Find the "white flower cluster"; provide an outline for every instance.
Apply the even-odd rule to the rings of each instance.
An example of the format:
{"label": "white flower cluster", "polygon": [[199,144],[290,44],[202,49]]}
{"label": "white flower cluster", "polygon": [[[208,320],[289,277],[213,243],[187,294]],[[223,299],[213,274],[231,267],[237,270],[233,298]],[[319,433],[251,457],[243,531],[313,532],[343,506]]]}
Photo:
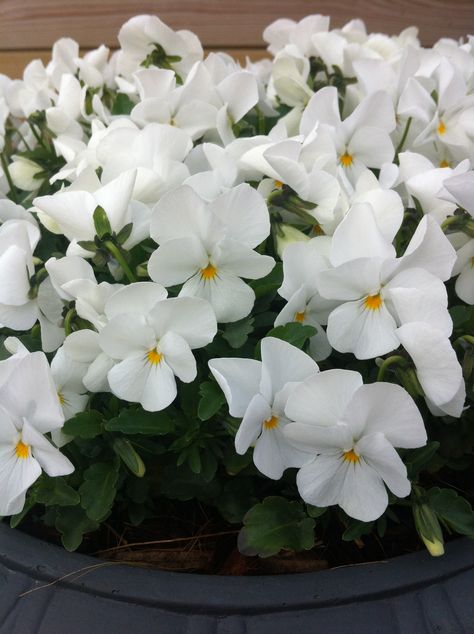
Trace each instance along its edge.
{"label": "white flower cluster", "polygon": [[[239,454],[254,445],[254,463],[267,477],[279,479],[286,467],[299,467],[298,486],[303,499],[318,506],[338,504],[351,516],[364,520],[378,518],[388,504],[384,482],[396,496],[406,496],[410,489],[405,467],[394,448],[417,448],[426,442],[423,420],[405,389],[389,383],[363,385],[360,374],[342,368],[319,372],[317,364],[336,352],[384,365],[380,357],[397,350],[416,368],[416,378],[432,414],[460,417],[466,400],[461,366],[449,340],[453,328],[446,286],[451,278],[460,303],[474,304],[474,37],[462,42],[444,39],[430,48],[421,47],[414,27],[395,37],[367,33],[359,19],[331,31],[326,16],[310,16],[298,22],[278,20],[263,33],[274,58],[242,66],[224,53],[204,54],[199,40],[189,31],[174,32],[153,15],[130,19],[119,32],[120,50],[111,55],[104,45],[80,58],[76,41],[59,39],[46,68],[39,60],[29,64],[21,80],[0,79],[0,137],[6,150],[9,124],[16,129],[11,163],[2,162],[0,192],[0,326],[27,332],[39,322],[43,352],[54,354],[50,370],[42,353],[29,354],[9,339],[14,356],[0,363],[1,515],[21,511],[26,490],[44,468],[51,475],[67,474],[73,467],[43,435],[48,432],[59,447],[69,440],[59,432],[64,420],[86,408],[91,393],[108,392],[153,412],[166,408],[177,396],[176,378],[189,383],[198,375],[193,350],[207,346],[216,336],[217,325],[245,319],[253,310],[256,295],[248,281],[267,277],[280,254],[285,278],[278,292],[285,304],[274,320],[275,327],[294,321],[315,327],[308,354],[272,337],[262,340],[262,359],[212,359],[209,367],[228,399],[230,414],[243,419],[235,441]],[[43,167],[28,156],[45,139],[37,137],[40,124],[46,127],[59,164],[44,180]],[[43,233],[64,239],[64,253],[36,252]],[[396,247],[407,223],[414,229],[402,254]],[[5,197],[12,187],[24,194],[20,205]],[[107,282],[98,272],[102,264],[111,276]],[[70,328],[73,317],[81,327]],[[148,254],[135,262],[137,252]]]}

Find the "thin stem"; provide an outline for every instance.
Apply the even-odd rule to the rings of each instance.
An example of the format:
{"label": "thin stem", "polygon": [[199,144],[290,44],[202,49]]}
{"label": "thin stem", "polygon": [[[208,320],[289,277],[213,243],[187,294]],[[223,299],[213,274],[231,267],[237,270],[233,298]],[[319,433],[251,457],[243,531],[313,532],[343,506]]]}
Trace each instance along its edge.
{"label": "thin stem", "polygon": [[133,283],[137,281],[136,277],[128,265],[125,259],[117,246],[110,241],[105,241],[104,246],[115,259],[118,263],[124,272],[129,282]]}
{"label": "thin stem", "polygon": [[76,312],[74,308],[71,308],[67,313],[64,319],[64,328],[66,336],[70,335],[72,332],[72,321],[76,315]]}
{"label": "thin stem", "polygon": [[402,150],[406,140],[412,121],[412,117],[409,117],[405,126],[405,128],[402,137],[396,150],[396,155],[398,161],[398,155],[401,151]]}
{"label": "thin stem", "polygon": [[392,365],[397,363],[401,363],[406,364],[407,360],[400,355],[393,355],[384,360],[379,369],[376,380],[377,382],[382,381],[388,368]]}
{"label": "thin stem", "polygon": [[18,201],[15,189],[16,189],[11,177],[8,167],[8,164],[5,157],[2,152],[0,155],[1,164],[7,180],[12,198],[15,203],[18,203]]}

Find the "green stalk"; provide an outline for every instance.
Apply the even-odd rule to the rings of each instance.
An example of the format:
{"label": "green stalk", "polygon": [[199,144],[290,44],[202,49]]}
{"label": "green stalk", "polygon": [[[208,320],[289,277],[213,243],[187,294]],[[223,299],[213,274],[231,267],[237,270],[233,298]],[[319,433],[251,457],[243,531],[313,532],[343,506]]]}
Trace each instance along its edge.
{"label": "green stalk", "polygon": [[398,165],[398,155],[401,151],[402,150],[406,140],[412,121],[412,117],[409,117],[406,124],[402,137],[396,150],[396,161],[395,161]]}
{"label": "green stalk", "polygon": [[137,281],[136,277],[128,265],[125,259],[117,246],[110,241],[105,241],[104,246],[108,251],[114,258],[118,263],[124,272],[129,282],[133,283]]}
{"label": "green stalk", "polygon": [[16,194],[15,187],[13,182],[8,168],[8,164],[5,157],[2,152],[0,155],[1,164],[7,180],[12,198],[15,203],[18,203],[17,195]]}
{"label": "green stalk", "polygon": [[382,381],[388,368],[396,363],[401,363],[406,364],[407,360],[400,355],[392,355],[383,361],[379,369],[376,380],[377,382]]}

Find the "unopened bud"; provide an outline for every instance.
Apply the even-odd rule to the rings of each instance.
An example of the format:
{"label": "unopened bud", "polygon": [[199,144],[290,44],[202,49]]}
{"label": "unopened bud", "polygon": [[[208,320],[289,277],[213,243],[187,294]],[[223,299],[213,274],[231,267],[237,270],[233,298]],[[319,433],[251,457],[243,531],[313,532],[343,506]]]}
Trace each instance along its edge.
{"label": "unopened bud", "polygon": [[285,224],[278,224],[276,232],[276,244],[277,252],[280,257],[281,258],[286,247],[290,244],[296,242],[307,242],[310,238],[305,234],[301,231],[289,225]]}

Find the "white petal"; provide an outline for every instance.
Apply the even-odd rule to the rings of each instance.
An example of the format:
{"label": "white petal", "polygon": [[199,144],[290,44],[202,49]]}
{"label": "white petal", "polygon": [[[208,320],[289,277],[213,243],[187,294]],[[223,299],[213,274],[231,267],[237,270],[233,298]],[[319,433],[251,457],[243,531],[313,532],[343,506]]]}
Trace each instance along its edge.
{"label": "white petal", "polygon": [[67,457],[65,456],[55,447],[40,433],[31,425],[25,421],[22,432],[22,438],[26,445],[30,445],[34,456],[41,466],[49,476],[54,477],[71,474],[74,470],[74,467]]}
{"label": "white petal", "polygon": [[264,277],[269,274],[275,265],[275,261],[272,257],[260,254],[245,245],[235,241],[226,239],[220,242],[217,249],[213,253],[218,272],[222,270],[242,278],[257,279]]}
{"label": "white petal", "polygon": [[164,409],[173,402],[177,394],[176,383],[172,369],[167,364],[165,360],[159,364],[153,365],[144,386],[142,396],[140,401],[143,407],[147,411],[160,411]]}
{"label": "white petal", "polygon": [[45,263],[45,267],[48,272],[54,288],[60,297],[69,300],[74,298],[62,288],[62,285],[72,280],[83,279],[87,279],[96,283],[94,272],[92,267],[85,259],[75,256],[67,256],[69,257],[58,258],[52,257]]}
{"label": "white petal", "polygon": [[335,266],[360,258],[390,258],[395,257],[395,249],[384,237],[377,224],[371,205],[360,203],[352,206],[342,221],[334,232],[331,251],[331,262]]}
{"label": "white petal", "polygon": [[30,290],[29,278],[27,266],[27,261],[25,252],[13,243],[0,257],[0,303],[9,305],[20,306],[28,302],[28,294]]}
{"label": "white petal", "polygon": [[70,334],[66,339],[64,343],[64,350],[67,356],[77,362],[84,363],[91,363],[98,355],[101,351],[99,343],[99,335],[94,331],[85,329]]}
{"label": "white petal", "polygon": [[107,377],[110,370],[115,364],[114,360],[104,353],[100,353],[97,357],[90,365],[83,379],[84,386],[91,392],[109,392],[110,388]]}
{"label": "white petal", "polygon": [[311,425],[334,425],[340,420],[347,405],[356,391],[362,384],[362,376],[357,372],[346,370],[335,369],[318,373],[308,378],[292,392],[285,409],[286,416],[291,420]]}
{"label": "white petal", "polygon": [[361,521],[366,522],[372,521],[378,519],[385,510],[388,504],[388,496],[381,477],[376,470],[367,464],[362,457],[358,464],[352,465],[348,465],[345,475],[344,483],[341,489],[338,505],[350,516]]}
{"label": "white petal", "polygon": [[398,274],[386,285],[384,295],[386,299],[390,301],[401,324],[413,322],[424,322],[438,329],[448,336],[452,333],[452,320],[448,311],[448,299],[445,285],[441,280],[423,269],[407,269]]}
{"label": "white petal", "polygon": [[378,293],[381,287],[381,268],[384,261],[380,258],[367,258],[363,257],[343,264],[334,269],[327,269],[316,275],[318,288],[321,295],[325,298],[337,300],[354,300]]}
{"label": "white petal", "polygon": [[404,255],[399,261],[399,266],[398,270],[412,268],[421,268],[426,270],[444,281],[449,280],[456,258],[456,253],[446,236],[434,219],[427,215],[425,215],[420,222],[408,246]]}
{"label": "white petal", "polygon": [[262,431],[263,423],[271,418],[272,412],[267,400],[260,394],[255,394],[251,399],[246,409],[241,423],[235,437],[235,447],[238,454],[243,455],[256,440]]}
{"label": "white petal", "polygon": [[148,316],[148,322],[153,326],[158,337],[162,337],[167,331],[175,332],[186,340],[191,349],[203,347],[212,341],[217,331],[217,325],[215,316],[209,303],[199,298],[183,297],[167,299],[157,303]]}
{"label": "white petal", "polygon": [[3,516],[19,513],[23,508],[25,500],[25,493],[30,486],[34,483],[41,474],[41,468],[36,460],[31,456],[25,459],[17,458],[14,452],[14,448],[12,445],[11,454],[7,455],[3,451],[0,460],[0,481],[2,489],[2,495],[0,498],[0,514]]}
{"label": "white petal", "polygon": [[427,438],[422,417],[415,403],[409,394],[403,388],[398,385],[380,382],[362,386],[356,391],[345,412],[343,418],[352,429],[355,438],[368,434],[379,432],[383,433],[390,443],[395,447],[412,448],[423,446]]}
{"label": "white petal", "polygon": [[166,362],[170,367],[175,375],[182,381],[188,383],[194,380],[197,374],[196,361],[188,344],[184,338],[173,332],[168,332],[159,340],[159,352],[163,354]]}
{"label": "white petal", "polygon": [[344,483],[345,473],[348,468],[348,464],[343,461],[338,454],[331,455],[325,454],[321,454],[306,464],[302,466],[297,475],[297,484],[300,495],[304,501],[315,506],[324,507],[333,505],[338,503]]}
{"label": "white petal", "polygon": [[149,351],[155,348],[156,344],[156,337],[153,328],[147,324],[145,317],[142,315],[127,314],[125,315],[118,315],[111,319],[109,322],[99,334],[99,344],[103,351],[111,357],[115,359],[125,359],[129,356],[140,352],[144,355]]}
{"label": "white petal", "polygon": [[236,417],[243,417],[247,409],[252,398],[258,393],[261,377],[261,371],[262,365],[260,361],[251,359],[229,358],[216,358],[209,361],[208,365],[214,377],[223,391],[229,406],[230,415]]}
{"label": "white petal", "polygon": [[136,170],[129,170],[124,173],[95,192],[94,195],[97,205],[100,205],[105,211],[110,222],[113,231],[119,232],[130,220],[129,205],[135,183],[136,175]]}
{"label": "white petal", "polygon": [[261,343],[262,375],[260,391],[271,403],[275,395],[278,392],[289,382],[299,382],[318,372],[319,368],[312,358],[301,350],[283,340],[272,337],[265,337]]}
{"label": "white petal", "polygon": [[209,256],[201,241],[196,237],[190,236],[168,240],[162,243],[158,249],[154,251],[149,260],[148,265],[148,271],[150,276],[154,281],[162,283],[165,287],[183,283],[200,270],[206,267],[209,262]]}
{"label": "white petal", "polygon": [[373,468],[384,481],[390,490],[398,497],[405,497],[410,494],[411,484],[407,477],[407,470],[403,462],[398,454],[390,443],[382,433],[375,433],[363,437],[355,446],[356,453],[363,457],[369,466]]}
{"label": "white petal", "polygon": [[328,317],[327,335],[331,346],[340,352],[351,352],[359,359],[368,359],[385,354],[399,347],[399,342],[395,332],[397,325],[394,319],[387,309],[384,302],[378,309],[373,310],[365,307],[363,300],[356,302],[348,302],[338,307]]}
{"label": "white petal", "polygon": [[214,311],[216,318],[219,323],[226,323],[236,321],[245,317],[251,312],[255,299],[255,294],[252,288],[239,278],[233,274],[221,270],[214,279],[208,280],[203,279],[200,274],[194,276],[184,284],[179,294],[179,298],[190,298],[192,297],[201,298],[208,301]]}
{"label": "white petal", "polygon": [[410,355],[415,363],[417,376],[426,396],[433,404],[440,406],[454,398],[463,382],[462,370],[448,337],[442,332],[425,323],[416,322],[403,325],[396,331],[401,343]]}
{"label": "white petal", "polygon": [[60,406],[56,388],[52,378],[51,371],[45,355],[41,352],[36,352],[23,357],[10,375],[8,381],[0,390],[0,401],[11,414],[18,420],[25,418],[39,431],[44,433],[63,426],[64,420],[63,412]]}
{"label": "white petal", "polygon": [[270,223],[268,210],[263,197],[250,185],[243,183],[223,194],[210,204],[209,210],[226,226],[226,236],[253,249],[266,239],[270,232]]}
{"label": "white petal", "polygon": [[351,449],[354,443],[352,434],[348,425],[344,424],[321,425],[307,424],[297,422],[287,424],[284,429],[284,434],[291,444],[300,449],[305,449],[313,454],[326,453],[333,453],[338,451],[342,454],[343,451]]}
{"label": "white petal", "polygon": [[110,319],[118,315],[130,313],[145,315],[160,301],[167,297],[167,290],[160,284],[149,282],[138,282],[126,286],[113,293],[106,303],[104,311],[106,316]]}

